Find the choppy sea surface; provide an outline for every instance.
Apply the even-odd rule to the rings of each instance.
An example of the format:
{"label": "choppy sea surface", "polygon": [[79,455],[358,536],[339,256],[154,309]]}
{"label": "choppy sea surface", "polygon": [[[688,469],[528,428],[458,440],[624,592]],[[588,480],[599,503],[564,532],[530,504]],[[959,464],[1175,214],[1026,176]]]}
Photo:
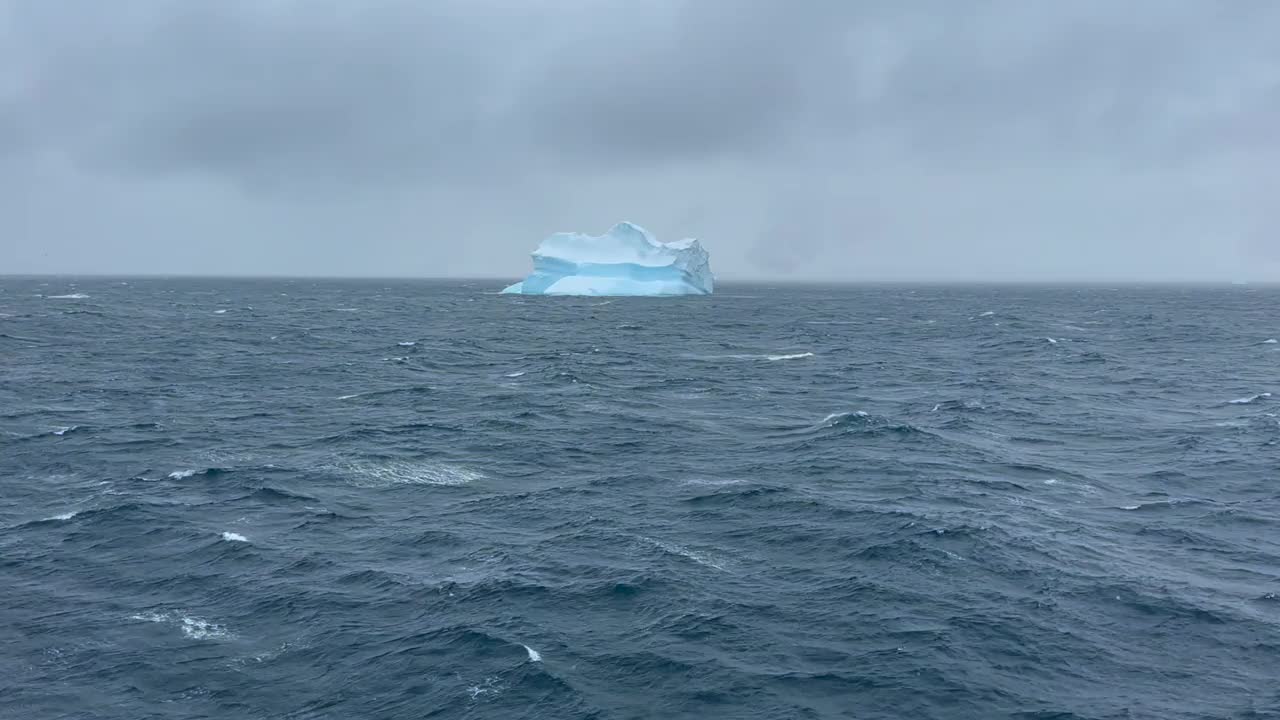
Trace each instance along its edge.
{"label": "choppy sea surface", "polygon": [[0,718],[44,719],[581,718],[1280,718],[1280,408],[1280,289],[1246,287],[724,287],[712,298],[586,299],[498,296],[503,282],[0,278]]}

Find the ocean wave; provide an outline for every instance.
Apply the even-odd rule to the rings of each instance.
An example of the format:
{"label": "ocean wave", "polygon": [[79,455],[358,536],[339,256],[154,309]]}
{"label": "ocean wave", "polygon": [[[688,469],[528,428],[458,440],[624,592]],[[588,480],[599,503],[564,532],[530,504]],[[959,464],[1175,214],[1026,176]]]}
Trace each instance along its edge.
{"label": "ocean wave", "polygon": [[698,564],[723,572],[727,572],[722,562],[703,553],[692,550],[682,545],[648,537],[641,537],[640,539],[666,553],[688,559]]}
{"label": "ocean wave", "polygon": [[1145,512],[1169,510],[1181,506],[1195,506],[1207,504],[1213,504],[1203,499],[1188,497],[1176,497],[1166,499],[1143,502],[1119,506],[1119,509],[1127,511],[1141,511]]}
{"label": "ocean wave", "polygon": [[839,430],[863,432],[871,434],[915,435],[937,436],[930,431],[909,423],[897,422],[885,417],[871,414],[865,411],[854,411],[829,414],[819,424],[800,429],[806,434],[815,435],[822,431],[835,429]]}
{"label": "ocean wave", "polygon": [[708,505],[734,505],[739,503],[760,501],[770,505],[780,497],[784,497],[796,492],[791,488],[783,486],[765,485],[748,485],[744,487],[728,487],[718,490],[697,495],[684,499],[686,503],[697,506]]}
{"label": "ocean wave", "polygon": [[768,361],[777,361],[808,358],[814,356],[814,352],[803,352],[803,353],[772,355],[765,356]]}
{"label": "ocean wave", "polygon": [[757,361],[764,360],[773,362],[808,358],[816,355],[812,352],[802,352],[800,353],[778,354],[763,354],[741,353],[718,355],[701,355],[691,356],[696,359],[706,361],[737,360],[750,360]]}
{"label": "ocean wave", "polygon": [[313,503],[318,499],[310,495],[274,487],[259,487],[245,497],[254,501],[266,504],[287,503]]}
{"label": "ocean wave", "polygon": [[449,464],[425,461],[388,460],[379,462],[371,461],[348,462],[333,466],[354,484],[363,487],[385,487],[405,485],[458,486],[468,484],[485,478],[484,474],[467,468]]}
{"label": "ocean wave", "polygon": [[[0,566],[15,579],[5,611],[13,620],[5,705],[39,715],[144,717],[158,707],[183,716],[279,717],[282,687],[302,700],[284,708],[302,717],[511,717],[828,717],[849,709],[870,717],[997,717],[1021,710],[1092,719],[1138,712],[1171,720],[1265,712],[1280,638],[1273,473],[1280,442],[1280,397],[1228,404],[1266,390],[1280,344],[1262,344],[1277,291],[1222,300],[1213,290],[1144,288],[1122,296],[1083,288],[919,287],[914,306],[875,286],[781,288],[748,302],[721,296],[664,303],[513,303],[437,283],[146,279],[126,291],[94,279],[93,302],[33,298],[22,278],[0,280],[0,330],[43,340],[49,347],[0,338],[0,479]],[[392,346],[413,356],[409,365],[378,361]],[[1087,351],[1105,352],[1106,364],[1076,362]],[[237,317],[191,322],[222,307]],[[103,306],[108,317],[65,313]],[[998,316],[965,322],[984,305]],[[808,361],[767,359],[810,351]],[[287,642],[311,647],[277,657]],[[331,309],[359,305],[361,319]]]}
{"label": "ocean wave", "polygon": [[1267,399],[1272,397],[1272,393],[1268,392],[1265,392],[1228,401],[1227,404],[1237,405],[1244,404],[1252,404],[1260,400]]}
{"label": "ocean wave", "polygon": [[946,400],[936,403],[929,412],[934,413],[941,411],[962,411],[985,410],[986,406],[981,401],[971,399],[967,400]]}
{"label": "ocean wave", "polygon": [[679,481],[685,485],[704,487],[723,487],[744,484],[746,481],[740,478],[688,478]]}
{"label": "ocean wave", "polygon": [[[358,398],[375,398],[399,395],[414,395],[425,394],[433,392],[436,388],[424,385],[417,385],[398,388],[392,388],[338,396],[338,400],[346,400]],[[398,358],[401,360],[407,360],[407,358]]]}
{"label": "ocean wave", "polygon": [[201,469],[182,469],[168,473],[167,478],[175,480],[180,480],[198,476],[216,476],[228,472],[225,468],[215,467],[209,467]]}
{"label": "ocean wave", "polygon": [[188,638],[197,640],[214,639],[225,639],[233,636],[226,627],[180,611],[166,612],[152,612],[130,615],[128,619],[140,621],[172,625],[180,629],[183,635]]}
{"label": "ocean wave", "polygon": [[475,701],[487,695],[496,695],[502,693],[506,688],[500,678],[496,676],[487,676],[479,683],[467,687],[466,691],[471,700]]}
{"label": "ocean wave", "polygon": [[828,428],[851,424],[860,424],[866,422],[870,417],[870,413],[860,410],[856,411],[838,412],[827,415],[818,425],[817,427]]}

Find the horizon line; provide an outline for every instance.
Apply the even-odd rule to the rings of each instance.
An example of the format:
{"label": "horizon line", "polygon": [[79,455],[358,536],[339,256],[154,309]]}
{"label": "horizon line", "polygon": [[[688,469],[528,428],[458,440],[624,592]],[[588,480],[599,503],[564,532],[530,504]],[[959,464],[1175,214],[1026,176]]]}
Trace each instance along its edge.
{"label": "horizon line", "polygon": [[[738,276],[716,279],[717,284],[840,285],[1110,285],[1118,284],[1137,285],[1226,285],[1235,286],[1280,284],[1280,279],[1266,280],[1183,278],[1060,278],[1056,279],[1034,278],[993,278],[989,279],[969,278],[893,278],[879,279],[869,278],[847,279],[823,278],[781,278],[762,276]],[[0,273],[0,279],[181,279],[206,280],[296,280],[478,282],[510,283],[519,281],[522,276],[482,276],[336,275],[238,274],[168,273],[98,273],[60,272],[56,273]]]}

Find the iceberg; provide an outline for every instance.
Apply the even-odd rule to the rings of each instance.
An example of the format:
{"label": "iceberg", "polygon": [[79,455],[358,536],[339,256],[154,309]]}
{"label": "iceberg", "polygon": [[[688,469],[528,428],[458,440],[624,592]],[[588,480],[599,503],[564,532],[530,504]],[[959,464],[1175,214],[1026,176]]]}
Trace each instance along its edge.
{"label": "iceberg", "polygon": [[630,296],[688,295],[707,295],[712,293],[714,280],[709,263],[709,255],[695,238],[666,243],[659,242],[646,230],[630,222],[620,222],[603,235],[593,236],[577,233],[556,233],[545,239],[532,254],[534,270],[526,279],[504,289],[502,293],[542,295]]}

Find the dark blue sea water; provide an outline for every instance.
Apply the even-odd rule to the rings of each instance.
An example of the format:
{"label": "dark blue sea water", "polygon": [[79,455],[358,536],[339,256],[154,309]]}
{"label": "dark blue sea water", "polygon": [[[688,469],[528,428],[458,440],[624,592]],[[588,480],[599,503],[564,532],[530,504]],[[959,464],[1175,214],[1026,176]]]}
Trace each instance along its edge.
{"label": "dark blue sea water", "polygon": [[605,300],[498,296],[499,282],[0,278],[0,717],[17,719],[620,718],[1280,718],[1280,396],[1280,290],[1251,288],[726,287],[710,298]]}

